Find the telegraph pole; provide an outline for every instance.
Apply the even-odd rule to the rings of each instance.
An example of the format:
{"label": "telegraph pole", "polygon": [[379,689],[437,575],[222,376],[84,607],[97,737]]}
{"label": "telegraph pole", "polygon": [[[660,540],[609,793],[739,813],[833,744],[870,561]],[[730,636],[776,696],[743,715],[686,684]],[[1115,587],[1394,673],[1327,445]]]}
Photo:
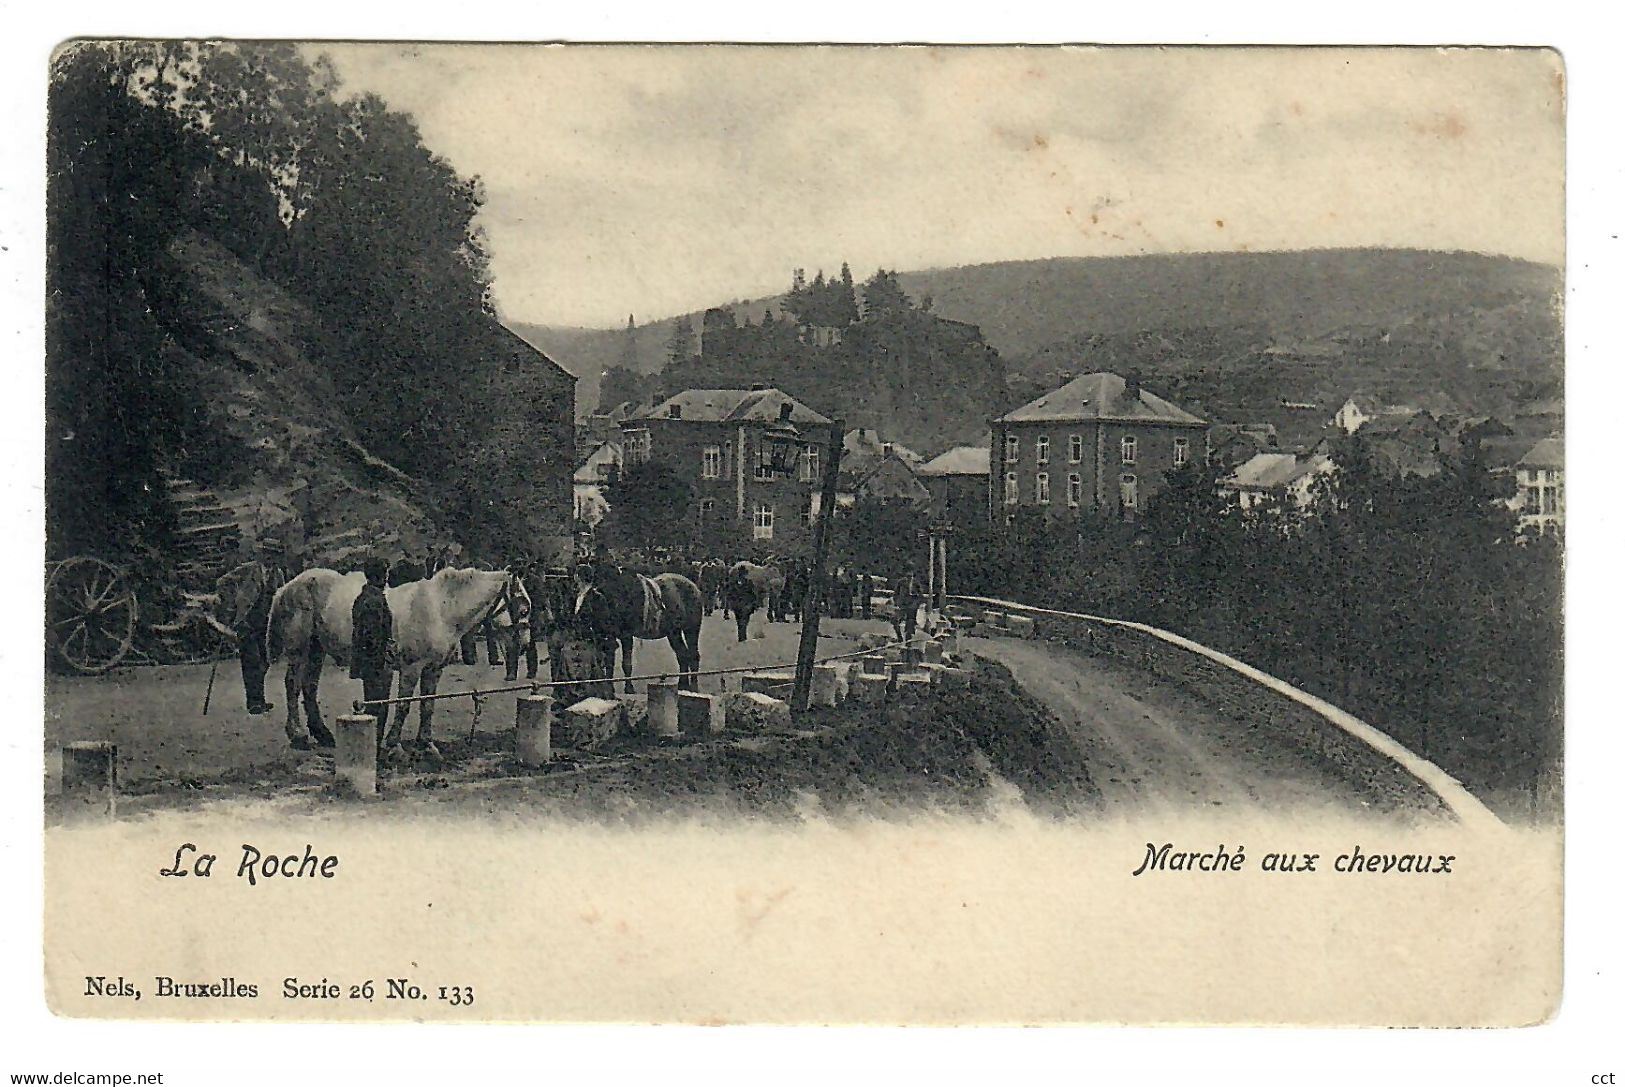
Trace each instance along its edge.
{"label": "telegraph pole", "polygon": [[802,610],[802,624],[791,704],[793,711],[804,711],[808,706],[819,628],[819,619],[830,539],[830,526],[835,514],[837,479],[845,429],[844,420],[837,419],[831,422],[828,450],[822,483],[819,514],[814,526],[814,554],[811,573]]}

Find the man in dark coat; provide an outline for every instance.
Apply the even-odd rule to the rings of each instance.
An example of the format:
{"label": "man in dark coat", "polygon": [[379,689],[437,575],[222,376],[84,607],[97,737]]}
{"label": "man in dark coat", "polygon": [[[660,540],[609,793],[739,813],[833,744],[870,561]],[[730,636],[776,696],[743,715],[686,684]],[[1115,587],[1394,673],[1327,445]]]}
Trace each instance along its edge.
{"label": "man in dark coat", "polygon": [[862,576],[860,584],[861,610],[862,619],[868,620],[872,618],[873,589],[873,581],[871,573],[865,572]]}
{"label": "man in dark coat", "polygon": [[251,714],[264,714],[274,707],[266,700],[264,687],[269,664],[266,648],[266,632],[270,608],[275,593],[288,580],[281,541],[272,538],[261,541],[258,557],[233,569],[217,580],[216,589],[221,604],[219,612],[225,623],[214,625],[229,628],[237,640],[247,711]]}
{"label": "man in dark coat", "polygon": [[896,581],[893,601],[895,609],[893,624],[900,640],[907,642],[912,640],[915,633],[920,598],[913,573],[905,571]]}
{"label": "man in dark coat", "polygon": [[[362,565],[367,581],[352,607],[352,628],[350,677],[362,679],[364,700],[370,703],[390,698],[392,672],[389,649],[393,631],[393,621],[385,593],[388,565],[382,558],[371,557]],[[377,719],[377,735],[381,744],[390,707],[384,705],[369,705],[366,710]]]}

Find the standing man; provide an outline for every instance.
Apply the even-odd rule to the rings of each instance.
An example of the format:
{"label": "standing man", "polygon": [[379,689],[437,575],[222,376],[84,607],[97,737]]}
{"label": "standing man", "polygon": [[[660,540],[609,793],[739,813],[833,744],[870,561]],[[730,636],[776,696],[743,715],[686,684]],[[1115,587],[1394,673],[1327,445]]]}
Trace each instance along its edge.
{"label": "standing man", "polygon": [[905,570],[897,579],[894,597],[896,612],[893,623],[900,639],[906,643],[911,642],[915,633],[919,601],[913,572]]}
{"label": "standing man", "polygon": [[873,587],[872,575],[866,570],[862,575],[860,584],[861,598],[861,614],[863,619],[868,620],[872,618]]}
{"label": "standing man", "polygon": [[[352,650],[350,677],[362,679],[364,701],[369,704],[390,698],[392,674],[389,649],[394,625],[385,592],[389,567],[384,559],[374,556],[365,560],[363,566],[366,582],[352,607]],[[368,705],[365,710],[377,720],[377,743],[383,744],[389,709],[388,705]]]}
{"label": "standing man", "polygon": [[269,664],[266,646],[266,633],[271,603],[276,592],[288,579],[281,540],[266,537],[260,544],[258,557],[231,570],[217,580],[216,589],[220,604],[219,613],[224,622],[213,624],[231,633],[237,641],[247,712],[255,715],[267,713],[274,706],[266,700],[264,686]]}

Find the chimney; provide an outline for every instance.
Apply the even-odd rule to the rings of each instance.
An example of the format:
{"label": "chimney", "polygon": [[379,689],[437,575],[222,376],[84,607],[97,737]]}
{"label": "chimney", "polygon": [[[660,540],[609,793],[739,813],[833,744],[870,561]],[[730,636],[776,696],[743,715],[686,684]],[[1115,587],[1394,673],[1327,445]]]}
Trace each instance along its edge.
{"label": "chimney", "polygon": [[1125,377],[1124,398],[1135,402],[1141,398],[1141,376],[1138,370],[1131,370]]}
{"label": "chimney", "polygon": [[779,421],[784,422],[789,421],[793,410],[793,406],[789,401],[781,403],[779,411]]}

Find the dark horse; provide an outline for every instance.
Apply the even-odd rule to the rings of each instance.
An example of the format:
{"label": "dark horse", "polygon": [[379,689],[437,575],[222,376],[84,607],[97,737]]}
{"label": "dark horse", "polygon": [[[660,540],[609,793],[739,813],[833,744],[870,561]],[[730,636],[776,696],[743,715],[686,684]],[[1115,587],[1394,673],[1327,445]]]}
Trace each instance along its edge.
{"label": "dark horse", "polygon": [[651,577],[615,567],[600,568],[578,593],[575,610],[579,624],[594,631],[596,641],[611,637],[620,644],[625,693],[634,693],[631,681],[633,639],[667,639],[673,650],[679,666],[679,687],[694,689],[700,661],[700,633],[704,610],[702,594],[694,582],[682,574],[662,573]]}

